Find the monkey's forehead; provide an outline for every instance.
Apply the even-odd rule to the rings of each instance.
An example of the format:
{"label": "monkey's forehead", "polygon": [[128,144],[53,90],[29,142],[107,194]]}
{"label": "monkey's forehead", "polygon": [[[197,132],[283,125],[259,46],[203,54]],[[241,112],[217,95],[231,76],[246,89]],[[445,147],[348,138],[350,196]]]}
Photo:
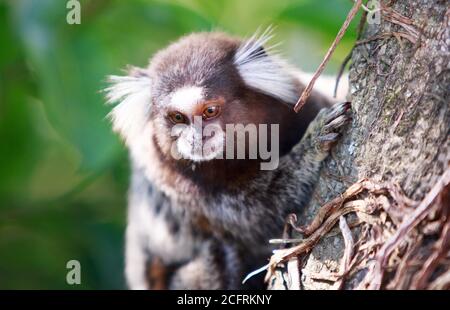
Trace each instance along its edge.
{"label": "monkey's forehead", "polygon": [[233,57],[237,49],[241,43],[241,40],[232,37],[223,33],[215,32],[213,33],[195,33],[182,38],[156,54],[150,63],[150,69],[156,79],[155,83],[162,84],[167,88],[181,87],[180,84],[203,85],[209,81],[216,79],[222,74],[225,74],[231,70],[233,66]]}

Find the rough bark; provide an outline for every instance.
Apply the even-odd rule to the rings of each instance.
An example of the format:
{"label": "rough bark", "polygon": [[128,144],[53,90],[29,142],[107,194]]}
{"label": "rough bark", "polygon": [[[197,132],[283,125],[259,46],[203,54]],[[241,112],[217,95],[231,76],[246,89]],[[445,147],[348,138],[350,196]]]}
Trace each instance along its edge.
{"label": "rough bark", "polygon": [[[307,225],[314,219],[320,207],[346,190],[350,185],[363,178],[386,184],[398,184],[406,196],[418,203],[410,204],[413,209],[425,197],[448,168],[450,157],[450,107],[449,103],[450,87],[450,13],[448,1],[428,0],[397,0],[382,3],[385,7],[379,24],[368,24],[362,36],[363,42],[355,46],[351,59],[350,74],[350,97],[352,102],[353,120],[343,137],[324,166],[319,183],[309,206],[298,218],[300,225]],[[307,252],[299,255],[299,273],[294,263],[284,264],[285,269],[277,270],[268,285],[273,288],[282,288],[286,286],[293,288],[310,289],[356,288],[369,272],[369,266],[353,272],[342,283],[338,283],[339,275],[342,271],[342,261],[345,247],[338,221],[333,229]],[[413,257],[413,243],[426,238],[428,243],[418,245],[424,259],[437,248],[439,238],[448,237],[448,233],[441,224],[434,235],[424,236],[422,230],[414,232],[414,239],[410,235],[402,236],[412,242],[407,244],[408,253]],[[388,238],[400,225],[380,211],[368,216],[383,221],[383,229],[380,233]],[[407,280],[403,279],[401,285],[393,286],[388,275],[384,275],[380,288],[411,288],[414,282],[412,273]],[[404,277],[401,273],[414,272],[407,268],[410,261],[398,248],[400,263],[391,263],[396,269],[403,268],[399,274],[392,273],[391,277]],[[371,227],[367,222],[351,229],[355,244],[362,238],[362,233]],[[450,254],[446,248],[446,253],[441,253],[448,265],[441,265],[438,272],[449,275],[448,264]],[[355,220],[356,215],[351,213],[345,216],[349,223]],[[366,195],[357,197],[364,199],[371,198]],[[381,245],[374,247],[374,252],[380,249]],[[449,208],[444,199],[443,208]],[[387,200],[392,203],[392,196]],[[282,274],[285,281],[280,281]]]}

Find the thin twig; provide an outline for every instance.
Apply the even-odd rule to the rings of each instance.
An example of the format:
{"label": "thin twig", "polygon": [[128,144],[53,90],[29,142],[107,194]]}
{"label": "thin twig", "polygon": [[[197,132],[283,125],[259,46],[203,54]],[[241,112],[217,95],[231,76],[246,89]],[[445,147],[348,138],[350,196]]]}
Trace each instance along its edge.
{"label": "thin twig", "polygon": [[350,11],[347,17],[337,35],[334,41],[328,50],[322,62],[301,95],[299,99],[294,107],[294,111],[297,112],[303,107],[309,97],[314,85],[316,80],[321,74],[329,60],[332,54],[336,48],[338,43],[340,42],[348,27],[350,23],[353,19],[357,13],[361,5],[362,0],[357,0]]}
{"label": "thin twig", "polygon": [[[355,43],[355,45],[344,59],[339,69],[336,79],[333,97],[336,98],[339,84],[341,78],[347,64],[350,60],[353,54],[354,49],[356,45]],[[359,41],[362,36],[362,35],[366,21],[368,11],[364,10],[363,12],[357,28],[357,36],[356,40]]]}
{"label": "thin twig", "polygon": [[353,47],[347,56],[346,56],[342,62],[337,75],[336,79],[335,86],[333,94],[333,97],[336,98],[340,80],[343,74],[346,67],[352,56],[354,48]]}

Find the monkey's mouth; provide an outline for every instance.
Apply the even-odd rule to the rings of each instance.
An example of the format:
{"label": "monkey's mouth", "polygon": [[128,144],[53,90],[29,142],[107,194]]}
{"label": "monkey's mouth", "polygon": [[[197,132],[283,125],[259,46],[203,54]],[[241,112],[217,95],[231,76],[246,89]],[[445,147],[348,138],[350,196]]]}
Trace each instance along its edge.
{"label": "monkey's mouth", "polygon": [[182,159],[186,159],[191,160],[196,162],[207,161],[215,159],[222,159],[224,151],[224,145],[223,136],[216,134],[210,137],[206,137],[195,139],[186,139],[182,137],[178,138],[176,142],[177,144],[177,149]]}

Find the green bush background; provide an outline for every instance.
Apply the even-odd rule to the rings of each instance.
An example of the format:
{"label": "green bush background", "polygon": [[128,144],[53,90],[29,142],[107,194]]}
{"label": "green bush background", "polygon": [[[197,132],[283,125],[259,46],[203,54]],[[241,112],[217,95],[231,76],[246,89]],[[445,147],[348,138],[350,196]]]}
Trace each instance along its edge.
{"label": "green bush background", "polygon": [[[292,63],[308,71],[315,70],[333,39],[352,4],[349,0],[272,0],[194,0],[178,1],[126,0],[81,0],[81,25],[67,25],[66,20],[66,0],[0,0],[0,289],[125,289],[123,273],[123,239],[126,216],[126,195],[129,171],[126,152],[120,141],[111,131],[105,116],[108,110],[99,91],[105,87],[105,75],[118,73],[128,64],[145,66],[153,53],[182,35],[194,31],[222,30],[247,37],[260,26],[276,25],[276,42],[282,42],[281,51]],[[355,21],[327,67],[329,73],[335,72],[355,41]],[[66,262],[74,258],[81,262],[82,284],[77,286],[66,285]]]}

